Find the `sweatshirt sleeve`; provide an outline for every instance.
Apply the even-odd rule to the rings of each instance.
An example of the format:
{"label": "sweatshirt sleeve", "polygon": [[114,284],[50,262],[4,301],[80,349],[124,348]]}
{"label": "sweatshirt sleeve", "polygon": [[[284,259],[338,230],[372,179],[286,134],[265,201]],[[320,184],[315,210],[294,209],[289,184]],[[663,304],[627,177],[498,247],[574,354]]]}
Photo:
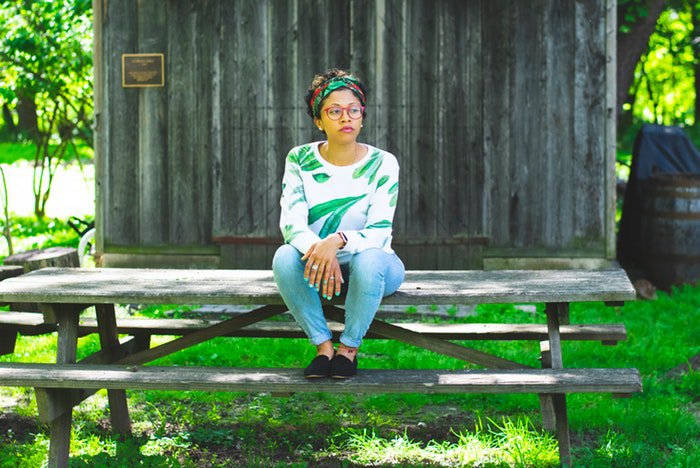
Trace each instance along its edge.
{"label": "sweatshirt sleeve", "polygon": [[285,243],[290,244],[303,254],[307,252],[311,245],[321,240],[308,226],[308,209],[300,166],[295,161],[291,153],[286,159],[282,187],[282,195],[280,201],[281,210],[280,225]]}
{"label": "sweatshirt sleeve", "polygon": [[376,176],[376,189],[369,205],[365,227],[361,230],[344,232],[349,240],[343,250],[353,254],[357,253],[370,248],[382,248],[391,243],[392,235],[392,225],[398,197],[399,179],[399,167],[395,157],[389,153],[385,153],[380,169]]}

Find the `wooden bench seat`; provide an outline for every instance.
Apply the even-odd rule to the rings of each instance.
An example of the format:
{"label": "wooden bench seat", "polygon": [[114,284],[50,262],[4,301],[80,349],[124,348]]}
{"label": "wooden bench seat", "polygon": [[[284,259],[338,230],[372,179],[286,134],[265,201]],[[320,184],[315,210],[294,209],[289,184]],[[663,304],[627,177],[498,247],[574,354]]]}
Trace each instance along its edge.
{"label": "wooden bench seat", "polygon": [[53,388],[226,391],[237,392],[284,392],[407,393],[593,393],[631,394],[642,390],[641,374],[635,369],[537,369],[515,370],[387,370],[365,369],[352,379],[344,380],[325,379],[309,380],[304,378],[300,369],[254,369],[206,367],[108,366],[72,364],[66,365],[9,363],[0,365],[0,382],[5,386]]}
{"label": "wooden bench seat", "polygon": [[[459,340],[548,340],[546,324],[508,324],[498,323],[488,324],[402,323],[394,323],[398,327],[442,339]],[[218,320],[189,319],[150,319],[122,318],[117,320],[118,333],[135,336],[152,335],[179,336],[205,329],[219,322]],[[561,326],[561,336],[562,340],[581,341],[600,341],[607,345],[614,345],[626,339],[626,330],[624,324],[579,324]],[[0,331],[16,331],[23,335],[32,336],[55,332],[57,324],[44,322],[42,314],[23,312],[0,312]],[[305,338],[304,334],[295,322],[259,322],[229,333],[224,336],[242,337]],[[99,332],[96,319],[82,318],[79,327],[79,337]],[[336,339],[343,330],[343,325],[335,322],[330,322],[329,326]],[[366,338],[383,338],[370,331]]]}

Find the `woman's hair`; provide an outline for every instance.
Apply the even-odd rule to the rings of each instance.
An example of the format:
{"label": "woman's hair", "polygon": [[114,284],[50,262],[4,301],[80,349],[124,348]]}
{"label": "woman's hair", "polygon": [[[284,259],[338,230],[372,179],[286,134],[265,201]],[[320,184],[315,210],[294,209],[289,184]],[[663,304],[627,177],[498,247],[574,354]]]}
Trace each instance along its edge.
{"label": "woman's hair", "polygon": [[358,98],[364,107],[368,93],[366,86],[356,77],[348,72],[337,68],[333,68],[321,74],[315,75],[305,95],[306,109],[312,119],[320,116],[320,104],[325,98],[323,91],[327,89],[329,83],[341,81],[344,82],[338,87],[350,89]]}

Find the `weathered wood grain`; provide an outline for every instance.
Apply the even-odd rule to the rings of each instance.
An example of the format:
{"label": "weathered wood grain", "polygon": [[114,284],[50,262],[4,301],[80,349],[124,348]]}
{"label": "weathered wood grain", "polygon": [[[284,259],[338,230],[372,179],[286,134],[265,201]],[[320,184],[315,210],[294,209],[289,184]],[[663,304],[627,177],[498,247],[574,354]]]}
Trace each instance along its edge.
{"label": "weathered wood grain", "polygon": [[[140,269],[63,269],[48,268],[0,282],[0,301],[28,301],[66,303],[167,303],[194,304],[205,303],[218,304],[283,304],[270,270],[174,270]],[[384,298],[383,304],[418,305],[422,304],[556,302],[599,301],[616,301],[635,300],[636,293],[623,270],[553,270],[513,271],[407,271],[404,283],[394,295]]]}
{"label": "weathered wood grain", "polygon": [[139,178],[137,187],[139,203],[132,207],[138,214],[139,244],[161,245],[170,243],[169,229],[170,213],[168,174],[169,161],[168,154],[168,96],[171,83],[170,71],[171,55],[168,50],[168,28],[167,5],[161,2],[138,2],[138,53],[163,53],[166,66],[165,88],[144,88],[138,92],[139,102],[138,125],[138,172]]}
{"label": "weathered wood grain", "polygon": [[[479,324],[409,323],[397,323],[393,325],[412,331],[443,339],[456,340],[543,340],[547,338],[547,329],[545,324],[504,324],[497,323]],[[181,335],[205,328],[220,322],[219,320],[203,319],[142,319],[118,318],[117,327],[120,334],[141,336],[146,335]],[[604,344],[614,344],[627,338],[624,324],[578,324],[561,327],[561,339],[576,341],[600,341]],[[55,324],[44,323],[41,314],[22,312],[0,312],[0,331],[11,331],[29,336],[50,333],[56,330]],[[249,337],[301,338],[306,336],[295,322],[259,322],[229,333],[224,336]],[[82,318],[79,327],[79,337],[98,332],[95,319]],[[331,322],[328,327],[337,339],[344,328],[342,324]],[[383,338],[374,334],[370,330],[364,339]]]}
{"label": "weathered wood grain", "polygon": [[[99,324],[99,337],[101,349],[107,352],[110,357],[109,362],[115,362],[120,356],[118,355],[120,346],[115,314],[115,309],[113,304],[100,304],[95,307],[96,311],[97,320]],[[121,389],[108,390],[108,398],[111,422],[113,431],[117,434],[122,435],[131,435],[131,424],[125,390]]]}
{"label": "weathered wood grain", "polygon": [[[523,257],[547,250],[547,256],[612,258],[614,240],[613,181],[614,117],[609,111],[609,88],[614,85],[614,69],[604,60],[611,48],[610,0],[521,2],[487,1],[376,0],[213,1],[146,2],[105,3],[106,13],[96,15],[99,113],[97,146],[98,244],[110,263],[112,248],[148,245],[212,245],[216,236],[279,238],[279,197],[284,156],[292,146],[323,138],[304,111],[303,96],[313,74],[331,67],[350,68],[369,85],[368,116],[360,139],[395,153],[401,166],[399,203],[394,224],[396,238],[430,238],[430,246],[402,251],[409,269],[483,268],[482,250],[442,245],[442,240],[470,236],[490,237],[488,257]],[[166,52],[166,87],[154,89],[121,89],[119,54],[134,51]],[[222,250],[222,266],[267,268],[271,257],[268,245],[256,244]],[[173,261],[190,261],[172,254]]]}
{"label": "weathered wood grain", "polygon": [[284,312],[284,308],[277,306],[265,306],[258,309],[194,332],[153,348],[141,351],[122,358],[118,362],[122,364],[143,364],[168,355],[225,334],[231,331],[268,318]]}
{"label": "weathered wood grain", "polygon": [[39,385],[52,388],[117,388],[163,390],[240,391],[252,392],[287,391],[328,391],[338,393],[560,393],[620,392],[634,393],[642,390],[641,378],[637,369],[542,369],[485,371],[417,370],[380,370],[362,369],[355,378],[339,382],[332,379],[306,380],[300,369],[248,369],[234,368],[110,366],[61,365],[3,363],[0,367],[0,380],[3,386],[30,386]]}
{"label": "weathered wood grain", "polygon": [[[375,319],[369,327],[376,334],[385,338],[399,341],[419,347],[441,354],[489,368],[502,369],[515,369],[528,368],[529,366],[476,350],[433,337],[425,335]],[[334,320],[340,322],[344,321],[344,311],[336,308],[325,308],[324,312]]]}

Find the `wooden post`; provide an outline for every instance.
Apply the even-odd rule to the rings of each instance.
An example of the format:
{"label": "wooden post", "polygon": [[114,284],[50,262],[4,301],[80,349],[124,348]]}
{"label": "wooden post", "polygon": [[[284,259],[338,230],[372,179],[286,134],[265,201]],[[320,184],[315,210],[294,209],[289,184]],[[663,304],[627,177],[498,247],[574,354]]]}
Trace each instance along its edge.
{"label": "wooden post", "polygon": [[[556,420],[553,402],[551,394],[540,394],[539,396],[542,416],[543,426],[545,430],[554,432],[556,429]],[[551,355],[548,341],[540,341],[541,357],[541,364],[542,368],[551,368]]]}
{"label": "wooden post", "polygon": [[[96,311],[101,348],[109,353],[111,363],[122,357],[116,354],[114,350],[118,350],[120,345],[118,337],[114,305],[110,304],[101,304],[96,306]],[[110,412],[110,417],[114,433],[122,436],[131,435],[131,427],[125,390],[114,389],[116,390],[108,390],[108,397]]]}
{"label": "wooden post", "polygon": [[[560,327],[560,314],[568,319],[569,309],[568,303],[547,303],[545,308],[547,319],[551,365],[552,369],[559,369],[563,368],[563,362],[561,346]],[[556,430],[556,434],[559,445],[560,461],[562,465],[569,466],[571,463],[571,452],[565,394],[552,394],[551,397],[554,410]]]}
{"label": "wooden post", "polygon": [[0,331],[0,355],[4,355],[11,354],[14,352],[17,336],[17,331]]}
{"label": "wooden post", "polygon": [[[51,307],[52,313],[57,319],[58,327],[56,364],[70,364],[76,361],[79,314],[82,308],[70,305],[56,304]],[[72,415],[72,407],[62,409],[62,415],[50,422],[50,441],[48,467],[52,468],[67,467],[69,458]],[[50,411],[55,411],[57,406],[65,406],[66,402],[62,391],[41,389],[35,389],[37,401],[39,408],[54,408]]]}

